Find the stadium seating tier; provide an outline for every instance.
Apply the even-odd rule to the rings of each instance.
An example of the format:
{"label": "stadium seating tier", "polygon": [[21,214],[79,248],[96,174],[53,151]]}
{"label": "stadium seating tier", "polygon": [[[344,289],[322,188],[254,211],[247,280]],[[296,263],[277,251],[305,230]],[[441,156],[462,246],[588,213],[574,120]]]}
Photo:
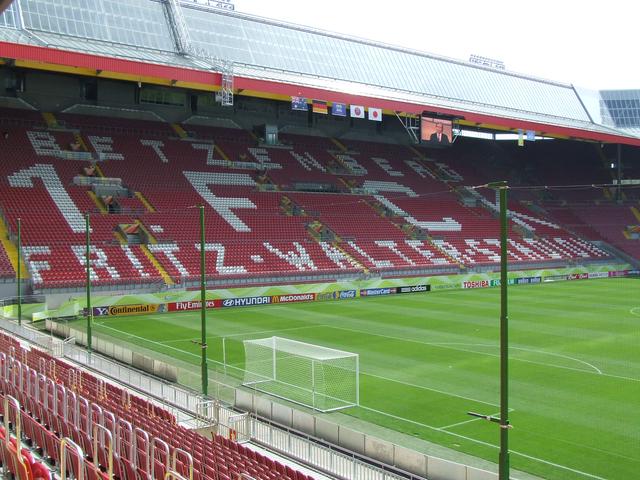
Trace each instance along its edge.
{"label": "stadium seating tier", "polygon": [[[199,480],[235,480],[239,474],[247,474],[258,480],[313,480],[312,478],[220,435],[213,435],[209,438],[178,425],[175,417],[168,411],[115,385],[100,379],[85,371],[81,371],[38,349],[24,349],[16,339],[0,333],[0,413],[15,419],[16,410],[4,411],[4,399],[8,394],[19,402],[22,430],[29,446],[36,451],[53,466],[60,466],[61,440],[67,438],[75,442],[86,456],[79,461],[71,455],[68,459],[70,470],[78,479],[78,464],[85,465],[85,478],[107,480],[101,466],[108,466],[109,436],[113,442],[113,474],[122,480],[150,479],[164,479],[175,449],[188,453],[192,459],[191,463],[183,454],[176,457],[176,472],[189,478],[189,466],[193,465],[193,478]],[[2,451],[0,457],[6,460],[15,458]],[[13,462],[8,469],[15,471],[19,463]],[[98,450],[94,451],[93,440],[97,439]],[[19,477],[29,479],[35,477],[31,474]],[[102,435],[101,430],[108,431],[110,435]]]}
{"label": "stadium seating tier", "polygon": [[[478,189],[476,206],[464,206],[459,186],[487,182],[488,167],[464,161],[471,153],[462,149],[458,158],[450,152],[436,154],[402,145],[349,141],[334,143],[329,138],[283,135],[287,145],[273,148],[258,145],[254,137],[244,130],[184,125],[189,137],[181,139],[167,123],[145,121],[106,119],[68,114],[57,115],[60,124],[74,129],[45,130],[30,113],[32,126],[8,127],[0,165],[0,205],[10,232],[16,231],[18,217],[22,219],[23,251],[35,288],[81,287],[85,277],[85,213],[91,213],[91,280],[99,285],[163,282],[164,271],[177,283],[198,278],[200,241],[199,206],[204,204],[207,269],[208,278],[276,277],[303,273],[333,275],[371,271],[386,274],[424,268],[497,266],[499,261],[499,223],[496,217],[495,195]],[[510,262],[524,266],[535,263],[604,259],[609,255],[513,199],[510,203]],[[91,176],[114,179],[126,192],[104,200],[90,182],[108,181],[100,178],[73,183],[75,178]],[[0,254],[0,272],[13,273]],[[122,229],[136,231],[128,245]]]}

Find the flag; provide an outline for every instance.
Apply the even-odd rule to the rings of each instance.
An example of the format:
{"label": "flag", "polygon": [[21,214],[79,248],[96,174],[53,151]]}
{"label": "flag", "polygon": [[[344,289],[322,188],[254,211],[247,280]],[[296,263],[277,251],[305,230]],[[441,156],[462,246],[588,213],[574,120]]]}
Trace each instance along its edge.
{"label": "flag", "polygon": [[382,110],[379,108],[375,108],[369,107],[368,110],[368,118],[369,120],[378,121],[382,121]]}
{"label": "flag", "polygon": [[351,105],[350,108],[350,113],[351,117],[358,118],[365,118],[365,111],[364,106],[356,105]]}
{"label": "flag", "polygon": [[302,97],[292,97],[291,104],[292,111],[293,110],[306,111],[308,110],[308,106],[306,98]]}
{"label": "flag", "polygon": [[314,113],[324,114],[328,114],[328,112],[327,101],[317,100],[314,99],[312,102],[312,109]]}
{"label": "flag", "polygon": [[334,102],[332,105],[332,115],[339,116],[346,116],[346,104],[342,103],[338,103]]}
{"label": "flag", "polygon": [[526,130],[526,140],[529,141],[535,141],[535,131],[533,130]]}
{"label": "flag", "polygon": [[524,133],[522,129],[518,129],[518,146],[522,147],[523,145],[524,147],[524,139],[523,135]]}

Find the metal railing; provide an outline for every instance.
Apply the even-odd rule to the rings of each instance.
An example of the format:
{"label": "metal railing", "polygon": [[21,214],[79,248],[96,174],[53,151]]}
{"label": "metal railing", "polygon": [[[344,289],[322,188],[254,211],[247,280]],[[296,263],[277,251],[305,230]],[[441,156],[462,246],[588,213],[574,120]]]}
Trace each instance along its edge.
{"label": "metal railing", "polygon": [[380,463],[372,459],[368,459],[329,445],[304,433],[282,428],[252,416],[252,441],[296,460],[311,467],[341,479],[375,480],[392,480],[423,479],[423,477],[411,474],[407,472],[400,473],[386,468]]}
{"label": "metal railing", "polygon": [[0,317],[0,328],[36,345],[52,353],[54,339],[60,342],[54,346],[62,356],[89,369],[93,370],[152,398],[160,400],[179,418],[181,413],[191,420],[195,418],[199,426],[210,426],[215,423],[217,433],[237,441],[251,441],[337,478],[365,480],[396,480],[419,479],[423,477],[398,473],[386,469],[383,464],[348,453],[310,436],[261,419],[252,413],[240,412],[229,405],[225,405],[218,400],[211,400],[195,392],[141,372],[133,368],[97,354],[88,352],[68,339],[64,341]]}
{"label": "metal railing", "polygon": [[407,474],[403,475],[387,470],[380,464],[376,465],[373,461],[343,452],[308,436],[262,420],[252,414],[240,413],[233,408],[218,401],[212,402],[196,392],[181,388],[95,354],[89,354],[85,350],[71,344],[65,351],[65,357],[116,379],[122,383],[143,391],[178,409],[187,410],[203,426],[215,423],[218,434],[237,441],[252,441],[338,478],[365,480],[404,480],[408,478],[418,479],[422,477]]}

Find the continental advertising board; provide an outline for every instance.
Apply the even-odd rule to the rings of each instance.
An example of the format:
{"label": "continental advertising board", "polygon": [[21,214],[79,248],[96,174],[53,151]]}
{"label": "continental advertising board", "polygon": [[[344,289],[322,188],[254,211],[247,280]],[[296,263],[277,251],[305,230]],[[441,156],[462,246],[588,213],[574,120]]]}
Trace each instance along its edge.
{"label": "continental advertising board", "polygon": [[[479,273],[425,277],[378,279],[269,287],[232,288],[206,293],[211,296],[217,293],[227,298],[206,300],[206,308],[224,308],[267,305],[277,303],[292,303],[312,301],[332,301],[372,296],[413,293],[438,290],[491,288],[500,286],[499,274],[493,273],[477,274]],[[196,311],[200,309],[200,301],[193,292],[187,291],[178,292],[137,295],[94,297],[94,304],[103,306],[93,308],[93,314],[98,317],[151,314],[162,312]],[[640,272],[628,264],[614,263],[590,268],[576,267],[509,272],[509,285],[535,284],[545,282],[637,276]],[[48,316],[73,316],[81,312],[82,299],[72,299],[56,310],[47,311]],[[112,305],[117,302],[127,303],[123,305]]]}
{"label": "continental advertising board", "polygon": [[154,313],[163,313],[165,310],[165,304],[133,304],[131,305],[119,305],[107,306],[93,307],[93,316],[121,316],[142,315]]}

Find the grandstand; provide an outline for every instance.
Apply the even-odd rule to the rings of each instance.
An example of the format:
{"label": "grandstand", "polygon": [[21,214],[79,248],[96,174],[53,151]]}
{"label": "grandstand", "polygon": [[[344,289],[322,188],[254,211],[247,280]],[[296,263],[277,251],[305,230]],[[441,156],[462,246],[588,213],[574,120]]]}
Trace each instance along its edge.
{"label": "grandstand", "polygon": [[[368,272],[395,275],[498,264],[499,223],[495,216],[495,201],[464,186],[485,184],[491,179],[478,165],[471,171],[468,165],[441,162],[412,147],[385,145],[384,157],[373,157],[347,144],[348,155],[336,154],[336,162],[347,157],[363,171],[326,179],[331,167],[297,145],[281,150],[252,147],[251,141],[234,139],[238,155],[272,166],[297,185],[326,185],[330,192],[313,192],[287,185],[269,172],[253,174],[242,168],[224,168],[224,140],[234,137],[234,130],[219,128],[210,132],[223,140],[215,145],[173,138],[168,131],[153,138],[125,134],[95,135],[91,127],[79,128],[79,140],[93,149],[84,154],[108,156],[108,160],[98,166],[98,177],[81,176],[87,160],[68,160],[56,165],[40,162],[65,155],[63,147],[75,141],[71,131],[44,131],[13,127],[6,129],[5,153],[18,161],[3,163],[5,221],[10,232],[17,232],[17,219],[22,218],[24,259],[32,275],[34,292],[83,286],[84,212],[102,212],[92,217],[92,240],[94,247],[93,281],[95,285],[138,284],[192,285],[199,275],[198,224],[193,206],[206,201],[207,237],[212,239],[210,279],[219,285],[247,277],[270,284],[295,274],[309,280]],[[514,201],[510,206],[511,228],[509,259],[512,265],[529,268],[580,259],[599,261],[612,255]],[[119,123],[142,131],[146,124],[128,119]],[[299,158],[314,158],[314,170],[306,170]],[[74,116],[74,128],[91,121]],[[29,204],[13,193],[24,188]],[[117,195],[95,195],[98,186]],[[474,207],[463,203],[463,195],[475,201]],[[613,204],[609,208],[625,215],[625,209]],[[361,165],[377,166],[375,160],[382,162],[388,170]],[[61,227],[52,231],[47,223],[52,221]],[[589,240],[604,240],[604,231]],[[10,120],[11,110],[3,110],[4,119]],[[117,185],[102,185],[115,179]],[[66,123],[66,115],[56,120]]]}
{"label": "grandstand", "polygon": [[[305,337],[295,331],[351,314],[371,297],[392,294],[394,312],[417,316],[406,338],[375,334],[398,342],[420,337],[420,308],[400,301],[428,291],[498,287],[501,249],[498,196],[487,184],[502,179],[509,185],[507,254],[511,285],[577,280],[611,282],[638,275],[640,264],[640,177],[637,92],[588,92],[567,84],[229,11],[195,0],[110,0],[106,2],[14,0],[0,19],[0,192],[0,346],[0,390],[4,420],[0,458],[4,472],[29,480],[44,472],[55,477],[125,480],[175,478],[206,480],[416,479],[477,480],[497,478],[492,450],[476,450],[417,432],[422,422],[340,400],[352,410],[328,414],[315,407],[316,385],[329,385],[331,371],[309,360],[311,404],[242,385],[244,358],[239,346],[284,333],[296,344],[323,343],[315,349],[353,352],[370,368],[368,327],[352,340],[345,332]],[[513,478],[624,478],[640,461],[632,452],[615,468],[571,459],[572,450],[537,454],[545,440],[532,441]],[[448,412],[443,430],[468,423],[447,410],[446,401],[473,400],[473,407],[491,405],[453,373],[458,390],[424,382],[421,359],[409,364],[381,347],[375,362],[406,367],[403,385],[452,395],[430,406]],[[234,331],[210,321],[216,352],[207,354],[207,340],[182,339],[199,328],[184,310],[214,311],[247,310],[250,318]],[[312,301],[325,311],[296,311],[317,324],[301,327],[283,320],[279,331],[260,328],[262,315],[294,316],[285,304]],[[621,347],[614,355],[615,379],[637,383],[636,354]],[[560,349],[546,357],[563,362],[558,369],[602,371],[571,350]],[[370,406],[379,395],[400,410],[422,409],[417,400],[395,398],[390,390],[374,392],[372,374],[365,385]],[[201,394],[193,363],[203,350],[212,360],[210,396]],[[481,351],[486,345],[466,341],[468,333],[451,333],[429,341]],[[449,145],[433,145],[424,121],[449,125]],[[493,310],[487,297],[470,300],[470,318]],[[549,340],[541,345],[518,344],[534,364]],[[463,431],[457,437],[488,447],[495,439]],[[555,328],[534,316],[522,332]],[[152,313],[153,326],[122,314]],[[638,438],[621,427],[620,444],[628,445]],[[623,283],[628,302],[637,297],[637,286]],[[96,342],[92,345],[85,324],[96,320]],[[557,445],[582,444],[568,433]],[[624,314],[636,318],[639,305],[630,303]],[[465,319],[484,343],[480,325]],[[275,382],[276,356],[268,366]],[[591,410],[608,410],[594,399]],[[622,392],[633,398],[635,384]]]}

